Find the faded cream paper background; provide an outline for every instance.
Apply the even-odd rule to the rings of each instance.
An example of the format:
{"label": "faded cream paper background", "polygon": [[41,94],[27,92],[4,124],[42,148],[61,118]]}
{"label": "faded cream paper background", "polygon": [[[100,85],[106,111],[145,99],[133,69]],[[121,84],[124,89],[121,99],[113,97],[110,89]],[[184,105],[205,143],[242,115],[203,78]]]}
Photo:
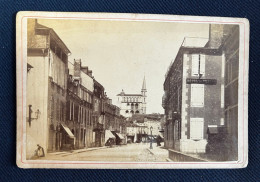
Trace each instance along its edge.
{"label": "faded cream paper background", "polygon": [[[123,14],[87,13],[69,13],[47,12],[20,12],[17,16],[17,98],[17,166],[27,168],[121,168],[232,168],[243,167],[247,165],[248,142],[247,139],[247,114],[248,92],[248,74],[249,24],[246,19],[221,18],[213,17],[197,17],[183,16],[161,15]],[[137,36],[133,37],[126,36],[132,32],[126,27],[135,23],[145,25],[145,29],[137,30],[148,32],[147,36],[153,37],[145,44],[149,45],[159,39],[162,39],[161,34],[168,36],[164,45],[158,45],[158,48],[171,45],[171,41],[182,41],[183,35],[180,36],[180,40],[171,40],[168,32],[177,24],[181,24],[179,30],[181,33],[191,25],[202,30],[198,36],[196,32],[193,36],[208,37],[207,32],[208,24],[213,22],[224,23],[232,23],[236,22],[240,24],[240,38],[239,85],[239,153],[239,160],[236,162],[214,162],[214,164],[202,163],[191,164],[182,162],[138,163],[107,163],[97,162],[94,165],[93,162],[71,161],[26,161],[25,156],[25,148],[26,142],[21,140],[25,138],[26,102],[26,54],[27,50],[26,43],[26,38],[27,26],[26,22],[27,18],[40,18],[44,16],[45,18],[52,17],[51,20],[39,20],[39,23],[46,25],[53,24],[64,21],[71,22],[66,25],[63,24],[54,29],[64,40],[67,32],[62,32],[67,27],[61,27],[73,24],[77,27],[76,21],[93,21],[92,24],[96,21],[102,21],[103,24],[111,27],[118,26],[125,26],[125,32],[116,32],[118,36],[111,34],[107,41],[112,40],[111,55],[115,55],[115,52],[123,46],[115,46],[124,40],[131,41],[135,45],[135,39],[141,41],[143,37]],[[103,57],[101,52],[98,59],[105,59],[109,62],[114,62],[111,67],[111,75],[116,78],[123,74],[129,74],[128,72],[123,72],[117,69],[116,63],[118,63],[118,67],[127,67],[131,73],[130,69],[139,69],[132,78],[135,84],[144,74],[148,74],[144,69],[146,64],[149,64],[149,69],[153,69],[154,74],[148,75],[146,77],[152,77],[153,81],[162,82],[164,75],[162,77],[156,77],[160,69],[165,73],[171,59],[173,59],[180,46],[172,48],[171,56],[162,59],[167,61],[166,63],[160,62],[160,66],[157,65],[159,59],[151,54],[158,49],[152,46],[149,47],[149,56],[142,51],[142,44],[138,44],[135,48],[139,50],[139,60],[133,60],[132,56],[127,57],[132,50],[119,51],[118,60],[107,57]],[[72,41],[67,43],[73,54],[72,58],[80,58],[88,64],[92,63],[91,69],[95,70],[94,75],[99,81],[107,65],[97,64],[97,60],[91,54],[86,57],[77,57],[83,49],[71,48],[78,43]],[[93,39],[89,38],[89,42],[86,43],[87,50],[92,48],[87,46],[89,43],[95,46],[102,46],[93,40],[102,35],[99,31],[103,28],[97,26],[101,24],[99,22],[87,31],[94,32],[98,35]],[[108,80],[104,80],[104,86],[111,89],[107,94],[114,94],[117,90],[119,93],[122,88],[110,86],[114,84]],[[149,90],[149,94],[158,96],[160,102],[163,93],[158,90]],[[129,82],[129,80],[121,80],[121,87],[131,88],[132,87],[123,84]],[[117,62],[121,59],[127,59],[130,63],[126,65]],[[151,28],[156,28],[158,35],[151,32]],[[136,90],[126,90],[130,92],[136,92]],[[150,112],[157,109],[152,107]],[[85,36],[79,32],[78,36]],[[158,103],[151,103],[152,106]],[[110,96],[114,101],[113,95]],[[245,50],[241,49],[245,47]]]}

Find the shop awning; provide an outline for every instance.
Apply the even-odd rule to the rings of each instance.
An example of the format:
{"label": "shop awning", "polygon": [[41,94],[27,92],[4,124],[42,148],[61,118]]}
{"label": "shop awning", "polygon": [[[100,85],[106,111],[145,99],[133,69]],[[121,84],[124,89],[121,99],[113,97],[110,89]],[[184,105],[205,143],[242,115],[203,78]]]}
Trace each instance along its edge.
{"label": "shop awning", "polygon": [[71,138],[75,138],[75,137],[71,131],[68,127],[62,124],[61,124],[63,128],[69,136]]}
{"label": "shop awning", "polygon": [[123,139],[125,138],[121,135],[123,134],[118,133],[115,134],[121,139]]}
{"label": "shop awning", "polygon": [[111,138],[115,138],[115,137],[111,131],[109,130],[105,130],[105,142],[107,142],[107,140]]}

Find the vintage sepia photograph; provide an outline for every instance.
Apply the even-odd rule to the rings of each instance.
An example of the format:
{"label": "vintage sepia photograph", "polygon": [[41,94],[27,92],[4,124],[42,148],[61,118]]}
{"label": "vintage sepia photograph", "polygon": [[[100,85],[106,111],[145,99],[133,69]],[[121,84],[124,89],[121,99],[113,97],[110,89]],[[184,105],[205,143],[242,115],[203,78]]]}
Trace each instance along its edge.
{"label": "vintage sepia photograph", "polygon": [[28,168],[165,168],[228,168],[247,167],[247,111],[248,89],[248,59],[249,25],[246,19],[160,15],[114,14],[97,13],[20,12],[17,16],[17,166]]}

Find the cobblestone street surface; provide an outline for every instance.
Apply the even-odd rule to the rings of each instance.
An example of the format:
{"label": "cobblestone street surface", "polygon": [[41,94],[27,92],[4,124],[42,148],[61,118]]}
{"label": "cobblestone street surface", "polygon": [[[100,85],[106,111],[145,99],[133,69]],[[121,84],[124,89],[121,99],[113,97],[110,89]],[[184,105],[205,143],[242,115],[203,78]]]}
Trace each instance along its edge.
{"label": "cobblestone street surface", "polygon": [[96,148],[85,149],[77,150],[69,152],[63,152],[49,153],[45,156],[47,157],[40,158],[38,159],[45,160],[53,160],[74,161],[99,161],[122,162],[165,162],[168,157],[168,152],[167,150],[162,148],[163,147],[156,147],[156,144],[153,144],[153,149],[149,149],[150,145],[151,144],[145,143],[141,143],[139,144],[131,144],[119,146],[115,146],[111,148],[106,147]]}

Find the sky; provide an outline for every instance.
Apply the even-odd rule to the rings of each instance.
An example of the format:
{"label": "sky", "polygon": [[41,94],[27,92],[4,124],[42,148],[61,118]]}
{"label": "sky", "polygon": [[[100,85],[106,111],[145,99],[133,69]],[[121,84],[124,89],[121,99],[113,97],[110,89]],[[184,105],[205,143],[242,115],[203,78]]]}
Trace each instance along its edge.
{"label": "sky", "polygon": [[140,94],[144,75],[146,79],[147,95],[147,113],[165,113],[162,107],[163,85],[165,78],[165,74],[170,64],[175,58],[178,51],[183,41],[184,37],[199,37],[208,38],[209,34],[209,24],[186,23],[164,22],[127,21],[103,20],[74,20],[38,19],[38,23],[54,29],[54,30],[70,50],[72,54],[69,57],[69,61],[73,63],[75,59],[82,59],[82,66],[87,66],[93,71],[93,75],[97,81],[103,85],[107,94],[112,100],[113,104],[116,104],[116,95],[120,93],[122,89],[127,93],[132,94]]}

